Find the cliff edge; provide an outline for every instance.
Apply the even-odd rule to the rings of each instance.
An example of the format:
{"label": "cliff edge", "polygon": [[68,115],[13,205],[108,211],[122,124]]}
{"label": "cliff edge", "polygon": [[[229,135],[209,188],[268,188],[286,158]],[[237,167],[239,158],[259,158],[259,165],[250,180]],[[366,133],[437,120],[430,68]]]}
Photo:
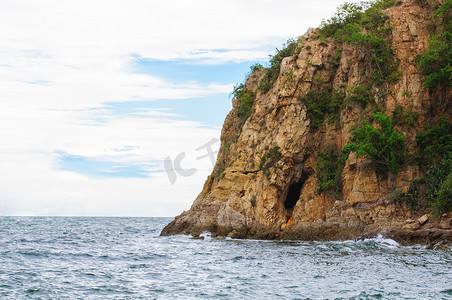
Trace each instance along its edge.
{"label": "cliff edge", "polygon": [[[244,84],[236,86],[234,90],[233,108],[225,120],[221,136],[221,146],[215,167],[192,206],[164,228],[161,234],[198,234],[209,230],[212,234],[240,238],[293,239],[347,239],[381,233],[401,241],[420,243],[452,239],[452,215],[450,211],[450,186],[443,209],[437,209],[429,193],[429,171],[432,165],[441,166],[444,152],[450,151],[450,101],[451,97],[450,80],[439,79],[432,83],[425,83],[429,76],[419,59],[431,46],[432,36],[446,26],[434,18],[435,12],[449,5],[445,18],[450,18],[450,1],[406,1],[378,1],[369,7],[340,7],[346,14],[325,22],[317,29],[311,29],[296,40],[291,40],[271,58],[269,69],[256,65]],[[439,142],[438,154],[430,150],[428,130],[445,127],[446,142]],[[447,176],[440,183],[450,185],[450,165],[445,165]]]}

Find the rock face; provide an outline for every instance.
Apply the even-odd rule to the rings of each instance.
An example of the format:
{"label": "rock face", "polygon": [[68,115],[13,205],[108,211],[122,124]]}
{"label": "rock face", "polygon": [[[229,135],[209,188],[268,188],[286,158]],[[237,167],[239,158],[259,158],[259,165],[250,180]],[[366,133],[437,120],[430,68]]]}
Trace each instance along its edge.
{"label": "rock face", "polygon": [[[333,40],[321,41],[316,36],[316,30],[310,29],[306,34],[298,39],[299,51],[282,61],[278,78],[269,91],[265,92],[257,87],[266,70],[257,70],[249,76],[244,89],[254,91],[255,97],[250,117],[243,121],[236,114],[237,106],[236,101],[223,126],[221,138],[222,144],[213,174],[208,177],[202,191],[194,202],[190,210],[182,213],[162,231],[162,235],[179,234],[198,234],[206,230],[218,235],[247,238],[347,239],[373,233],[406,229],[407,224],[413,230],[425,225],[427,221],[407,223],[407,219],[417,220],[419,216],[412,216],[407,207],[393,200],[394,189],[407,190],[411,180],[422,175],[416,163],[406,164],[393,180],[393,186],[388,178],[379,174],[369,160],[357,158],[355,152],[350,154],[341,175],[342,196],[338,198],[327,192],[318,193],[316,166],[317,152],[333,145],[339,149],[352,140],[351,128],[371,113],[372,109],[359,103],[348,103],[342,108],[336,123],[324,122],[320,129],[313,130],[313,125],[307,115],[307,107],[300,99],[309,92],[318,88],[319,83],[327,84],[332,87],[332,92],[349,93],[350,88],[364,83],[368,75],[372,71],[364,49],[346,44],[339,44]],[[386,10],[392,30],[392,47],[396,58],[399,62],[400,80],[382,87],[384,94],[378,103],[386,114],[391,115],[398,106],[418,115],[415,125],[400,124],[395,128],[405,136],[409,151],[414,149],[416,134],[421,130],[429,117],[426,113],[430,105],[431,91],[421,86],[424,78],[416,67],[414,58],[428,48],[429,35],[426,27],[431,12],[416,1],[407,1]],[[279,150],[282,155],[269,169],[263,168],[262,159],[274,148]],[[343,49],[339,60],[335,62],[339,48]]]}

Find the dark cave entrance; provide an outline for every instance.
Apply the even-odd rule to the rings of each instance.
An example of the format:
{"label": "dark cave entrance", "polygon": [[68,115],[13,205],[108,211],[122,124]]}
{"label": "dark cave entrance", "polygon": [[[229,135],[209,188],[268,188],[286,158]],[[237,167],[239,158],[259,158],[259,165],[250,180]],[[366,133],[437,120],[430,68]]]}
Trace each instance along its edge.
{"label": "dark cave entrance", "polygon": [[291,215],[296,204],[299,199],[301,192],[301,190],[304,184],[311,174],[309,173],[311,172],[303,172],[302,176],[301,177],[298,181],[292,183],[289,188],[286,198],[284,202],[284,206],[289,214]]}

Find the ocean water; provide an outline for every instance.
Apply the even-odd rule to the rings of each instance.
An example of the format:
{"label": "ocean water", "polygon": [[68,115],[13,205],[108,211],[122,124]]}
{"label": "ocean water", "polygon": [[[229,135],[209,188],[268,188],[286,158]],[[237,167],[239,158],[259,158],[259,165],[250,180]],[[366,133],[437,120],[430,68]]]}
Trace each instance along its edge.
{"label": "ocean water", "polygon": [[393,241],[380,238],[362,241],[327,242],[234,240],[211,238],[206,232],[203,239],[195,239],[185,236],[159,237],[160,230],[172,219],[164,218],[93,218],[71,217],[0,217],[0,299],[203,299],[273,299],[277,298],[294,299],[452,299],[452,251],[428,250],[421,246],[403,247]]}

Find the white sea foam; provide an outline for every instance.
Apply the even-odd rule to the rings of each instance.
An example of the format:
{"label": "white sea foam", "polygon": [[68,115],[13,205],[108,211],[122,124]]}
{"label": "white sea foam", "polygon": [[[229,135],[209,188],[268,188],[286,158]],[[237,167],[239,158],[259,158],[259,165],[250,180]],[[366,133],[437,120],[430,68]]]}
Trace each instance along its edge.
{"label": "white sea foam", "polygon": [[211,238],[211,233],[209,231],[205,231],[199,235],[201,236],[199,237],[203,237],[205,239],[203,240],[210,241],[211,241],[212,237]]}
{"label": "white sea foam", "polygon": [[394,240],[393,240],[389,238],[385,238],[380,234],[379,233],[375,239],[376,242],[390,246],[397,247],[401,246],[400,245],[399,243]]}

